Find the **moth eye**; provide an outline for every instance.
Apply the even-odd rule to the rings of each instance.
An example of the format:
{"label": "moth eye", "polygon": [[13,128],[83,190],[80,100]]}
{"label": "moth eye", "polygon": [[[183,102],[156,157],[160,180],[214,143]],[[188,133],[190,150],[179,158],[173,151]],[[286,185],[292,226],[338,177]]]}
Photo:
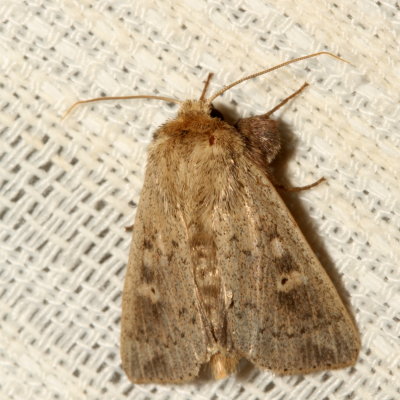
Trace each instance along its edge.
{"label": "moth eye", "polygon": [[211,113],[210,111],[210,116],[213,118],[217,118],[221,120],[224,120],[223,114],[218,110],[212,106]]}
{"label": "moth eye", "polygon": [[181,132],[181,135],[185,135],[189,133],[189,130],[188,130],[184,129],[186,130],[181,130],[180,134]]}
{"label": "moth eye", "polygon": [[285,285],[288,280],[288,278],[284,277],[283,279],[282,277],[281,284],[284,285]]}

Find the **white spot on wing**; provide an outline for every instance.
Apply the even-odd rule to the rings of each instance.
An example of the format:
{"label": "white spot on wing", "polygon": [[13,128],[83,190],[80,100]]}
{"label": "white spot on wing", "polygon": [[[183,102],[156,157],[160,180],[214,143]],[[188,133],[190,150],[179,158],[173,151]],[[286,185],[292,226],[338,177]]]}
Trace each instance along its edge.
{"label": "white spot on wing", "polygon": [[275,257],[281,257],[284,255],[285,251],[285,250],[282,243],[278,237],[274,237],[271,241],[271,248],[272,252]]}

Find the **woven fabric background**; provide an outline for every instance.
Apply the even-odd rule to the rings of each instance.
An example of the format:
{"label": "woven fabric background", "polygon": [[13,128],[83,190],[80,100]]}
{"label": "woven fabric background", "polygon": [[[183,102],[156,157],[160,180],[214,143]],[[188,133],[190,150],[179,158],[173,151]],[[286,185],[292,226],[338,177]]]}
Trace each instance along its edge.
{"label": "woven fabric background", "polygon": [[[9,400],[48,399],[294,399],[298,400],[367,399],[383,400],[400,399],[399,292],[399,225],[400,96],[399,63],[400,6],[395,0],[381,1],[364,0],[312,1],[289,0],[177,1],[149,0],[97,0],[4,0],[0,2],[0,239],[0,398]],[[281,377],[244,365],[239,373],[224,380],[180,385],[132,385],[121,370],[119,352],[120,312],[121,294],[131,236],[123,227],[132,224],[143,180],[147,146],[156,127],[177,112],[177,107],[150,99],[83,105],[62,121],[62,114],[75,100],[105,95],[156,94],[182,99],[199,97],[208,72],[215,72],[209,94],[241,77],[296,57],[323,50],[333,51],[355,64],[349,65],[326,56],[303,61],[240,85],[220,97],[215,103],[237,117],[264,113],[307,81],[311,84],[301,95],[274,114],[284,128],[284,154],[276,167],[280,182],[302,186],[324,176],[328,181],[309,191],[283,195],[306,236],[351,308],[361,334],[362,351],[355,367],[303,376]]]}

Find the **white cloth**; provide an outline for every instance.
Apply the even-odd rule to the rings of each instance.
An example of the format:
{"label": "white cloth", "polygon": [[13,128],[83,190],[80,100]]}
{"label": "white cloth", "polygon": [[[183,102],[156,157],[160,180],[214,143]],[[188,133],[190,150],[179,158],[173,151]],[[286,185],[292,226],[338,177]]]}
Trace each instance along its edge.
{"label": "white cloth", "polygon": [[[0,399],[9,399],[307,399],[399,399],[399,265],[399,114],[399,10],[395,1],[350,0],[336,1],[188,0],[174,1],[14,0],[0,2],[0,93],[0,323]],[[320,50],[329,50],[354,63],[354,67],[325,56],[292,65],[233,88],[214,103],[237,117],[264,113],[307,81],[311,86],[274,115],[282,121],[286,152],[277,169],[279,181],[300,186],[326,176],[327,182],[311,190],[284,196],[311,244],[352,308],[362,339],[361,357],[354,368],[283,378],[252,368],[222,381],[182,385],[131,385],[120,368],[119,345],[120,299],[131,236],[123,228],[132,223],[143,180],[147,146],[155,129],[165,120],[174,116],[177,108],[153,99],[83,105],[61,122],[61,115],[73,101],[104,95],[157,94],[182,99],[199,97],[208,72],[215,72],[209,94],[236,79],[284,61]]]}

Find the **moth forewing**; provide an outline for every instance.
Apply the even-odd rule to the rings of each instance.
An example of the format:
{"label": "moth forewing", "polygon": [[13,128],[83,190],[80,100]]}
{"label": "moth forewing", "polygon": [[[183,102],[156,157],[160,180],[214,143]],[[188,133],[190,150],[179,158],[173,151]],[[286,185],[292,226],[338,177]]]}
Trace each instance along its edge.
{"label": "moth forewing", "polygon": [[190,248],[187,239],[186,228],[180,211],[164,197],[162,188],[154,185],[162,171],[163,163],[158,161],[156,153],[149,161],[135,222],[133,236],[123,294],[122,309],[121,344],[121,355],[123,368],[131,380],[138,383],[157,382],[180,382],[190,380],[197,376],[200,366],[207,361],[207,339],[198,301],[194,294],[196,290],[192,275],[190,260]]}
{"label": "moth forewing", "polygon": [[[234,349],[260,367],[266,368],[280,374],[306,373],[320,370],[339,368],[354,364],[357,358],[360,345],[357,330],[327,274],[316,258],[292,217],[271,183],[253,161],[245,157],[238,162],[242,167],[235,178],[243,184],[244,191],[231,200],[229,218],[222,203],[219,224],[221,235],[217,235],[217,248],[221,250],[217,257],[227,289],[234,293],[232,304],[227,311],[228,329],[232,334]],[[229,241],[233,244],[227,248],[222,245]]]}

